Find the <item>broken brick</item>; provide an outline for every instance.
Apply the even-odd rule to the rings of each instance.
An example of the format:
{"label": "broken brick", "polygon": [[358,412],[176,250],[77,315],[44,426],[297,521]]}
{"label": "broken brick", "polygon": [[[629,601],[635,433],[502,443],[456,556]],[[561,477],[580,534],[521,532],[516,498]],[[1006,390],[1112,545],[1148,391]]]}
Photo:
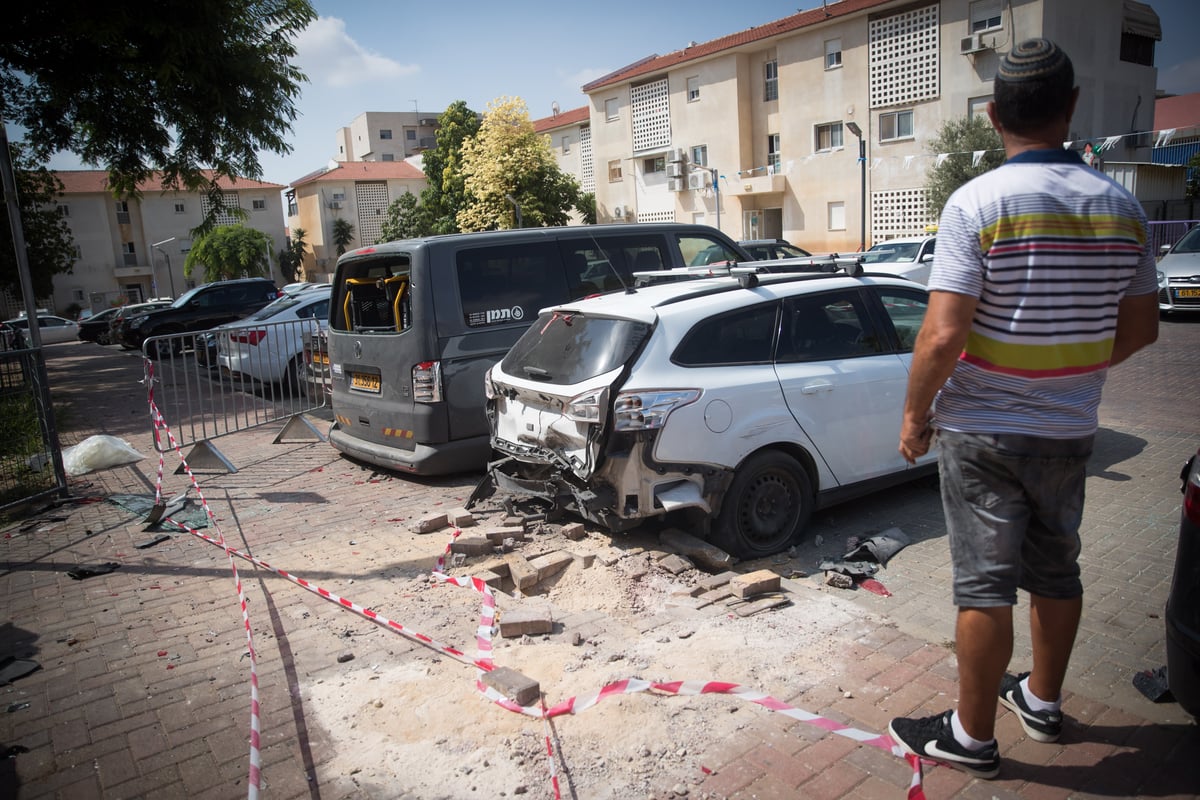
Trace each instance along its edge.
{"label": "broken brick", "polygon": [[549,608],[529,608],[519,607],[501,613],[499,623],[501,637],[508,638],[549,633],[553,632],[553,618]]}
{"label": "broken brick", "polygon": [[413,525],[411,529],[414,533],[423,534],[433,532],[441,529],[447,526],[448,522],[446,513],[442,512],[437,514],[429,514],[418,519]]}
{"label": "broken brick", "polygon": [[764,569],[731,578],[730,585],[734,595],[740,598],[745,598],[769,592],[779,591],[781,583],[780,575],[770,570]]}
{"label": "broken brick", "polygon": [[483,673],[481,680],[485,685],[491,688],[522,706],[530,706],[541,697],[540,686],[538,682],[508,667],[499,667]]}

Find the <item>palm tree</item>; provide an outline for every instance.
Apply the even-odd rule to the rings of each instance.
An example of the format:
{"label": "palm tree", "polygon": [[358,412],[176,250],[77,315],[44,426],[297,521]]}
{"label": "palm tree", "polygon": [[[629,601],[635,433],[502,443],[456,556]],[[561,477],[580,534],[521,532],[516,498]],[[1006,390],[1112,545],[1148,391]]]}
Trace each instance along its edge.
{"label": "palm tree", "polygon": [[333,221],[332,240],[336,246],[336,252],[339,257],[345,253],[349,246],[356,238],[355,226],[347,220],[342,218],[338,218]]}

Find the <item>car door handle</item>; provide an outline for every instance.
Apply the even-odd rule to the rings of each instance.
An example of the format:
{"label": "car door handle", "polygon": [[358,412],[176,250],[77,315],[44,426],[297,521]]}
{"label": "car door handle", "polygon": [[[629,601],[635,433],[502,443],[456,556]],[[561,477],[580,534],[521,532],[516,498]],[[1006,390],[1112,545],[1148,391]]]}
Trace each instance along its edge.
{"label": "car door handle", "polygon": [[806,384],[801,389],[801,393],[807,395],[812,395],[824,391],[831,392],[834,388],[832,383],[828,381],[819,381]]}

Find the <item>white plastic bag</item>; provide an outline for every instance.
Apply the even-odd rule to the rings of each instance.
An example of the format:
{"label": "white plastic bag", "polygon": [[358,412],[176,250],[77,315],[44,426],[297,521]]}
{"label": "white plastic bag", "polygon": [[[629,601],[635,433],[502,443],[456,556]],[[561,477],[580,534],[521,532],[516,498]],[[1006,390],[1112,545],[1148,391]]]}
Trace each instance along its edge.
{"label": "white plastic bag", "polygon": [[64,449],[62,455],[65,472],[70,476],[77,476],[98,470],[136,462],[145,457],[124,440],[110,435],[93,435],[77,445]]}

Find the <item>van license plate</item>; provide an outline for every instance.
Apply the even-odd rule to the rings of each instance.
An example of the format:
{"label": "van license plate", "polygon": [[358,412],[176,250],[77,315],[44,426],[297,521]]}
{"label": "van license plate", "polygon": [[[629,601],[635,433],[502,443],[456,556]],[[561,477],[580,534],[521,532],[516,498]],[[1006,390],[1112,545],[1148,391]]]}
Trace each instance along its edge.
{"label": "van license plate", "polygon": [[1200,298],[1200,288],[1187,288],[1183,289],[1176,289],[1174,292],[1176,298]]}
{"label": "van license plate", "polygon": [[381,378],[377,375],[358,373],[352,373],[350,386],[353,389],[375,393],[381,392]]}

